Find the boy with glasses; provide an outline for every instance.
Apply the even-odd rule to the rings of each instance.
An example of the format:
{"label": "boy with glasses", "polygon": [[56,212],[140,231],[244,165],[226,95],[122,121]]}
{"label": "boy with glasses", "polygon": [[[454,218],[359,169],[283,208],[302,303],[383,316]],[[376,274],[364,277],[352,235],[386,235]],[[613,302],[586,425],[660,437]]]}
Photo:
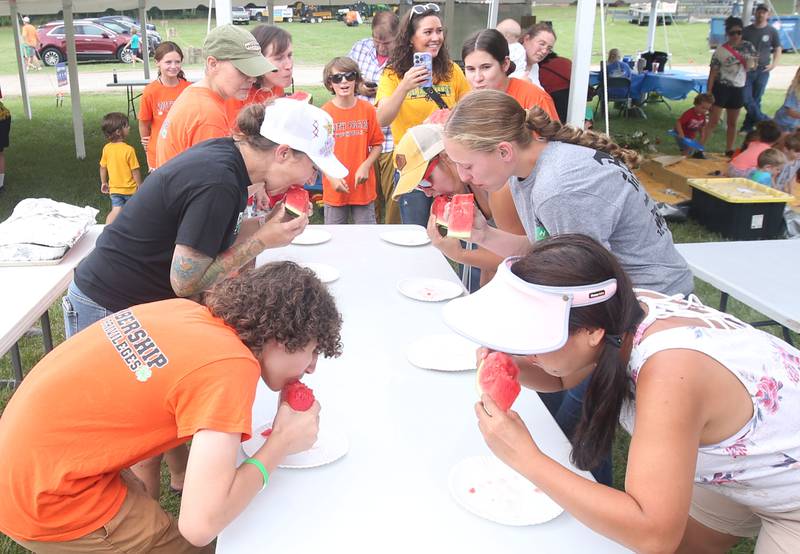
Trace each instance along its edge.
{"label": "boy with glasses", "polygon": [[356,92],[362,80],[356,62],[346,57],[336,57],[326,65],[322,74],[325,87],[335,96],[322,107],[333,119],[334,152],[337,157],[348,169],[349,173],[346,178],[334,178],[323,175],[324,220],[326,224],[345,224],[351,216],[355,224],[376,224],[375,201],[377,194],[373,166],[381,153],[384,136],[378,123],[376,109],[367,101],[356,97]]}

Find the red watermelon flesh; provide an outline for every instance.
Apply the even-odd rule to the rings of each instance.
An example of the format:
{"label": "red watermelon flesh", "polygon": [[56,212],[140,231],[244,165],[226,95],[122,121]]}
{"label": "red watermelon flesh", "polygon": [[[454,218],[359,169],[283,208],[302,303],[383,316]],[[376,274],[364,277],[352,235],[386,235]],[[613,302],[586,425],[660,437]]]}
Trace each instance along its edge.
{"label": "red watermelon flesh", "polygon": [[282,392],[283,398],[294,411],[307,411],[314,404],[315,398],[312,389],[311,389],[299,381],[297,381],[285,386]]}
{"label": "red watermelon flesh", "polygon": [[488,394],[497,405],[504,411],[508,411],[521,391],[521,387],[518,380],[519,370],[512,357],[502,352],[492,352],[482,361],[478,369],[477,378],[479,392]]}
{"label": "red watermelon flesh", "polygon": [[290,187],[285,196],[285,206],[287,213],[297,216],[307,213],[309,201],[309,192],[302,187],[303,186],[295,185]]}
{"label": "red watermelon flesh", "polygon": [[450,201],[450,195],[439,195],[434,198],[431,209],[431,213],[435,216],[437,228],[441,236],[447,236],[447,221],[448,209]]}
{"label": "red watermelon flesh", "polygon": [[474,198],[473,194],[458,194],[454,195],[449,205],[448,224],[448,231],[447,236],[467,240],[470,238],[473,224],[474,204]]}

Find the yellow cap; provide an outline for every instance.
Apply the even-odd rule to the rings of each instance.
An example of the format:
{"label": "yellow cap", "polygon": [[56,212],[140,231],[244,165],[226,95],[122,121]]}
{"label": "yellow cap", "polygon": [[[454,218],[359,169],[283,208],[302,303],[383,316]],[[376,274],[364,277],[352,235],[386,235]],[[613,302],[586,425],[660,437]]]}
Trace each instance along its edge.
{"label": "yellow cap", "polygon": [[399,143],[395,145],[394,154],[395,166],[401,174],[392,196],[394,198],[412,191],[416,188],[427,170],[429,162],[444,150],[443,139],[443,126],[436,124],[424,124],[409,128]]}

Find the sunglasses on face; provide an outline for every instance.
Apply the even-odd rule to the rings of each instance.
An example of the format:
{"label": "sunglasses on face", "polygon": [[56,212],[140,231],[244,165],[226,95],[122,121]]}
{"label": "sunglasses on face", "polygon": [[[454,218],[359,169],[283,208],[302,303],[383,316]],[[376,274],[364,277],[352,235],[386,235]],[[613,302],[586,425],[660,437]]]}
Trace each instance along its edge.
{"label": "sunglasses on face", "polygon": [[414,5],[411,10],[414,15],[421,15],[427,12],[435,12],[437,13],[441,11],[438,5],[434,3],[429,3],[427,4],[422,4]]}
{"label": "sunglasses on face", "polygon": [[727,33],[729,36],[733,36],[742,35],[742,30],[732,30]]}
{"label": "sunglasses on face", "polygon": [[351,72],[331,74],[330,79],[331,83],[339,84],[345,80],[351,82],[356,80],[358,73],[354,71],[349,71]]}
{"label": "sunglasses on face", "polygon": [[417,188],[422,189],[427,189],[432,187],[433,185],[430,178],[434,170],[438,164],[440,160],[438,155],[429,162],[428,167],[425,172],[421,180],[417,186]]}

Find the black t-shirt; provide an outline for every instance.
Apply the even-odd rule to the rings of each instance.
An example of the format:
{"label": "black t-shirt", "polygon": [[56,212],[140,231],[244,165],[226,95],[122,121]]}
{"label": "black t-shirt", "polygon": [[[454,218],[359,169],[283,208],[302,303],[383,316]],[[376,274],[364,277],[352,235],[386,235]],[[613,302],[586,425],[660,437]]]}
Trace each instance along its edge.
{"label": "black t-shirt", "polygon": [[81,291],[106,309],[117,311],[133,305],[176,297],[170,282],[171,262],[176,244],[188,246],[212,258],[230,247],[235,240],[247,201],[250,182],[244,161],[232,138],[221,138],[204,141],[176,157],[149,175],[112,224],[107,226],[98,239],[94,251],[76,268],[75,281]]}
{"label": "black t-shirt", "polygon": [[762,69],[770,64],[772,52],[781,45],[777,30],[772,25],[768,24],[762,28],[758,28],[752,24],[744,28],[743,35],[743,39],[751,43],[755,46],[759,56],[758,63],[758,67]]}

